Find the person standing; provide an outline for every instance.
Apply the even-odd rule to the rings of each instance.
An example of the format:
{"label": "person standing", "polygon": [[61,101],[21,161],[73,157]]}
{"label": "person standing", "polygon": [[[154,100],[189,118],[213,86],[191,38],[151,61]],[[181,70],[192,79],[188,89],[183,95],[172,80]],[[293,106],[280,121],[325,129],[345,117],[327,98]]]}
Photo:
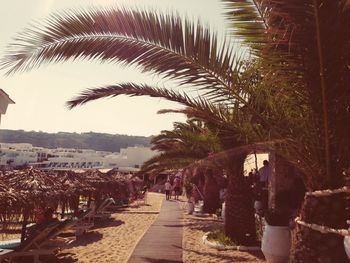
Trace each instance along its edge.
{"label": "person standing", "polygon": [[172,186],[169,179],[168,179],[165,184],[165,188],[166,200],[167,200],[171,199],[171,195],[170,195],[172,187]]}
{"label": "person standing", "polygon": [[265,209],[267,208],[268,204],[268,186],[269,168],[269,162],[266,160],[264,160],[263,163],[263,167],[262,167],[258,170],[260,191],[261,195],[261,200]]}
{"label": "person standing", "polygon": [[269,170],[269,162],[266,160],[264,160],[263,163],[263,167],[260,168],[258,172],[259,176],[259,180],[262,187],[263,188],[267,188],[268,184]]}
{"label": "person standing", "polygon": [[177,200],[179,195],[180,195],[181,187],[181,181],[179,177],[175,177],[174,182],[174,188],[175,196],[175,200]]}

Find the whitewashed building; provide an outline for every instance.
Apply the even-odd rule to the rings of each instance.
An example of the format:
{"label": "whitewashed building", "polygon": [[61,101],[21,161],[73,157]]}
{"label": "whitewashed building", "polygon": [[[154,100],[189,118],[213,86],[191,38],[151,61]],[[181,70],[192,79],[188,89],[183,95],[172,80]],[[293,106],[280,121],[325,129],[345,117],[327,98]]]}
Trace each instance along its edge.
{"label": "whitewashed building", "polygon": [[3,167],[7,166],[16,167],[26,165],[35,167],[44,170],[76,170],[99,169],[113,169],[117,168],[121,170],[133,170],[134,168],[138,168],[146,161],[155,155],[156,153],[147,147],[139,146],[128,147],[124,149],[121,149],[120,153],[116,153],[101,151],[97,151],[89,149],[80,149],[62,148],[50,149],[39,147],[34,147],[30,144],[24,143],[18,143],[14,144],[8,143],[0,143],[0,166]]}

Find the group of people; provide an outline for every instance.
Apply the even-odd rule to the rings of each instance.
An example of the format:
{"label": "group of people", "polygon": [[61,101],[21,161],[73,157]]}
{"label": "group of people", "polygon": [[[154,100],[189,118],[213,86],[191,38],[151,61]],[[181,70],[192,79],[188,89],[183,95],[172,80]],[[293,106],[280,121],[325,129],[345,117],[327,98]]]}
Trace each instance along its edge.
{"label": "group of people", "polygon": [[173,181],[173,184],[172,184],[170,179],[168,178],[165,184],[165,188],[166,200],[170,200],[172,192],[174,192],[174,196],[175,200],[177,200],[181,192],[181,179],[177,176],[176,176]]}

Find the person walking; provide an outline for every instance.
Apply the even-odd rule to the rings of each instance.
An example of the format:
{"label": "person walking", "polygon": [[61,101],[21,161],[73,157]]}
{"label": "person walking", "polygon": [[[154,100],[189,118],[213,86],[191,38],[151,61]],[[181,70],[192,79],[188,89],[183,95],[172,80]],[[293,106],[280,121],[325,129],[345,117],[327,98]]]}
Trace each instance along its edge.
{"label": "person walking", "polygon": [[165,188],[166,200],[172,199],[171,198],[171,192],[172,186],[169,179],[168,179],[165,184]]}
{"label": "person walking", "polygon": [[177,175],[174,180],[174,188],[175,196],[175,200],[177,200],[179,195],[180,195],[181,187],[181,181],[179,177]]}

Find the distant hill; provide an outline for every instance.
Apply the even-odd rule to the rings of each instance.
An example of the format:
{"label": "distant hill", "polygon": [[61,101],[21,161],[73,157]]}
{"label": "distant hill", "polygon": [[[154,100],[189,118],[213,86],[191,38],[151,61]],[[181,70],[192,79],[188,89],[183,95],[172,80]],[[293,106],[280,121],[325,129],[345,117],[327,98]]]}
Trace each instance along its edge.
{"label": "distant hill", "polygon": [[92,149],[102,151],[119,152],[120,148],[125,148],[129,146],[142,145],[149,147],[151,137],[121,135],[115,135],[103,133],[96,133],[92,132],[84,133],[70,133],[66,132],[52,133],[29,131],[0,129],[0,142],[7,143],[29,143],[36,147],[54,148],[61,147],[65,148],[88,149]]}

